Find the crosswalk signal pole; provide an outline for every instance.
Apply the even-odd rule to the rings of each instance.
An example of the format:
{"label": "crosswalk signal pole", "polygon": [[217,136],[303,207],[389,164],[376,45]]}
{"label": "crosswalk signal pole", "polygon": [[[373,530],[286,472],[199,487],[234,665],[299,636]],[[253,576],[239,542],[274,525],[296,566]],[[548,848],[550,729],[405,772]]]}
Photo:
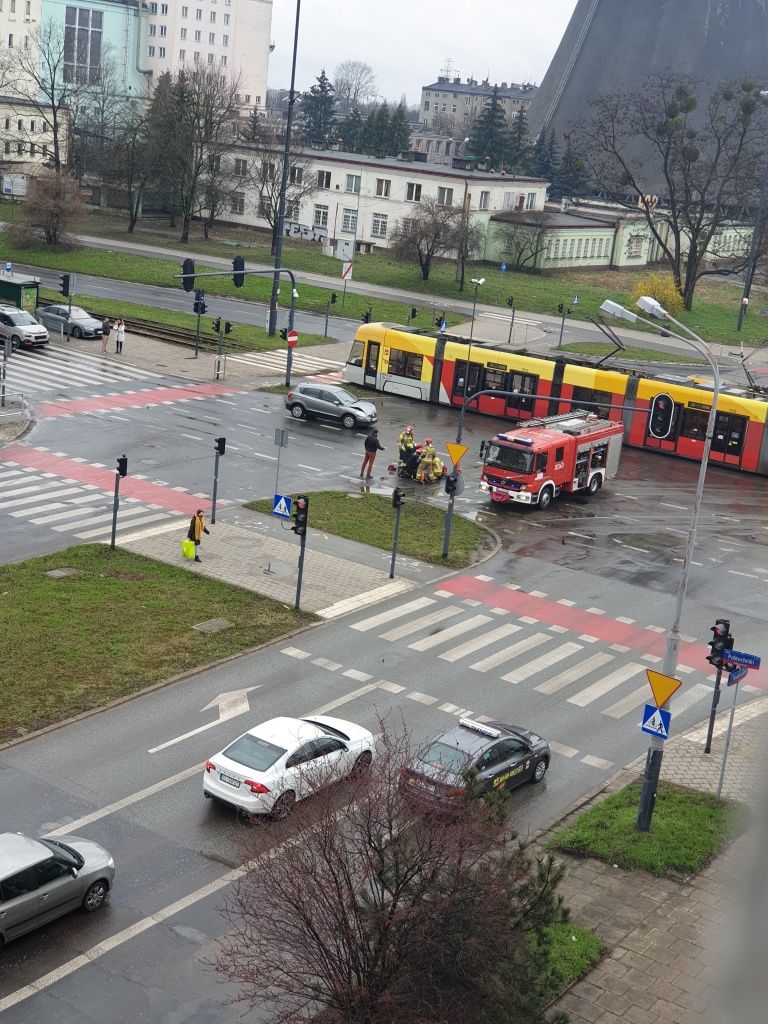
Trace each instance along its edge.
{"label": "crosswalk signal pole", "polygon": [[218,481],[219,463],[219,459],[221,455],[225,454],[226,442],[226,438],[222,437],[214,439],[215,445],[215,460],[214,475],[212,497],[212,504],[211,523],[215,525],[216,519],[216,509]]}
{"label": "crosswalk signal pole", "polygon": [[117,469],[115,475],[115,482],[111,539],[110,549],[115,550],[116,542],[117,515],[119,507],[119,495],[120,479],[127,475],[127,457],[125,454],[117,458]]}

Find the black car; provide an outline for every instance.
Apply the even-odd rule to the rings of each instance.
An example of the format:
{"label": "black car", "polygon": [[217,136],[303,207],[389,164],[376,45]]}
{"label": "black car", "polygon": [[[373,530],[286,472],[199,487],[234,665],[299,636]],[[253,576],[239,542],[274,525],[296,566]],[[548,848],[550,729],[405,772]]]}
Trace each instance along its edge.
{"label": "black car", "polygon": [[468,779],[473,776],[477,794],[508,790],[528,781],[536,783],[543,779],[550,762],[550,747],[545,739],[522,727],[496,722],[481,723],[468,719],[461,719],[458,724],[430,741],[402,771],[403,786],[418,797],[436,800],[447,799],[465,792]]}

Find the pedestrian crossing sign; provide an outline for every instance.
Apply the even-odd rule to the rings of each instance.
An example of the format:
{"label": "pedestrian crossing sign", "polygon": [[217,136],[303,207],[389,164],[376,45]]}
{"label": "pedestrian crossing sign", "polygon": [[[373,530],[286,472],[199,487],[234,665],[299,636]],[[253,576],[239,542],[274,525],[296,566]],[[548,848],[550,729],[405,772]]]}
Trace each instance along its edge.
{"label": "pedestrian crossing sign", "polygon": [[291,519],[291,512],[292,500],[290,496],[284,495],[274,494],[273,515],[285,519]]}
{"label": "pedestrian crossing sign", "polygon": [[646,704],[643,716],[642,730],[661,739],[668,739],[671,716],[670,712],[657,707],[651,704]]}

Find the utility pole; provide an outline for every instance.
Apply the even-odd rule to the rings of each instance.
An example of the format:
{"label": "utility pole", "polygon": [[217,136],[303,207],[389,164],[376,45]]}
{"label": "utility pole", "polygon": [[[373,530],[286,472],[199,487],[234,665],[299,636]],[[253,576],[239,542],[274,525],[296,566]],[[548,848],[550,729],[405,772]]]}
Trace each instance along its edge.
{"label": "utility pole", "polygon": [[115,474],[115,480],[113,510],[111,540],[110,549],[115,550],[116,542],[117,515],[119,507],[119,496],[120,478],[127,476],[127,457],[125,454],[117,458],[117,470]]}
{"label": "utility pole", "polygon": [[212,497],[212,506],[211,523],[215,525],[216,519],[216,507],[218,482],[219,462],[220,456],[225,454],[226,444],[226,437],[214,438],[215,444],[215,460],[214,475]]}

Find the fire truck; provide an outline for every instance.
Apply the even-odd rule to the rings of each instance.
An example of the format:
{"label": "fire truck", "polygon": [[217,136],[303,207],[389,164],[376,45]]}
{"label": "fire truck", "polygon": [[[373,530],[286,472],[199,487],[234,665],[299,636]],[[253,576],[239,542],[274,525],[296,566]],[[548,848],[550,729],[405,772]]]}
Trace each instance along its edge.
{"label": "fire truck", "polygon": [[526,425],[496,436],[482,446],[483,464],[480,488],[489,493],[492,501],[500,503],[516,502],[546,509],[560,492],[572,493],[582,491],[595,495],[605,481],[616,475],[620,460],[623,432],[622,424],[598,418],[595,414],[575,410],[570,413],[530,420]]}

